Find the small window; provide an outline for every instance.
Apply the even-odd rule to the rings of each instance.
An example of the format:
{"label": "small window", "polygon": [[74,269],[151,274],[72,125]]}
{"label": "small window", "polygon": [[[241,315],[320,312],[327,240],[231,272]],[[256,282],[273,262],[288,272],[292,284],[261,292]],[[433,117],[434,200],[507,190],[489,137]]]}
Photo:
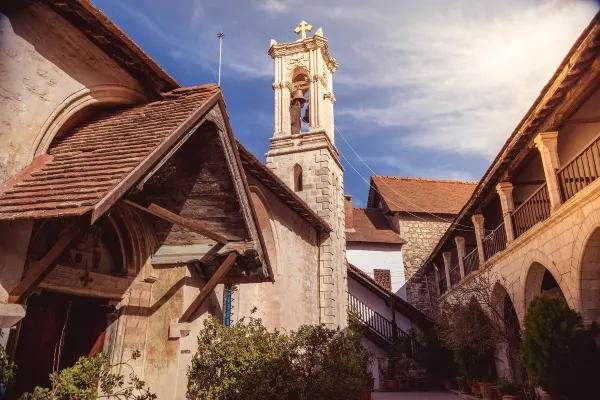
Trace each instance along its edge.
{"label": "small window", "polygon": [[303,191],[303,182],[302,169],[300,165],[296,164],[293,169],[293,173],[294,191],[299,192]]}

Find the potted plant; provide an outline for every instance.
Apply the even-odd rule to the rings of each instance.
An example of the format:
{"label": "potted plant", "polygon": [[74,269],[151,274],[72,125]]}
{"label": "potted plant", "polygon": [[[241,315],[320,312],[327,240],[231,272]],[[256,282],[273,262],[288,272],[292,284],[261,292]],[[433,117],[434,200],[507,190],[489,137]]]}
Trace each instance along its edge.
{"label": "potted plant", "polygon": [[444,378],[443,381],[443,385],[444,389],[448,390],[452,390],[454,387],[454,383],[452,379],[448,378]]}
{"label": "potted plant", "polygon": [[463,393],[467,393],[469,392],[467,379],[463,376],[460,376],[456,378],[456,380],[458,385],[459,391]]}
{"label": "potted plant", "polygon": [[371,400],[373,389],[374,391],[375,379],[371,377],[366,381],[367,389],[364,390],[362,394],[362,400]]}
{"label": "potted plant", "polygon": [[384,370],[384,386],[387,391],[398,391],[399,387],[398,388],[399,383],[397,378],[396,378],[398,359],[394,357],[387,358],[387,364]]}
{"label": "potted plant", "polygon": [[494,400],[494,397],[491,386],[492,386],[490,382],[486,380],[479,382],[480,395],[486,400]]}
{"label": "potted plant", "polygon": [[519,387],[509,380],[505,378],[501,378],[499,382],[499,390],[503,400],[514,400],[518,399]]}
{"label": "potted plant", "polygon": [[472,381],[470,385],[472,394],[476,397],[480,397],[482,392],[481,391],[480,386],[480,382],[478,382]]}

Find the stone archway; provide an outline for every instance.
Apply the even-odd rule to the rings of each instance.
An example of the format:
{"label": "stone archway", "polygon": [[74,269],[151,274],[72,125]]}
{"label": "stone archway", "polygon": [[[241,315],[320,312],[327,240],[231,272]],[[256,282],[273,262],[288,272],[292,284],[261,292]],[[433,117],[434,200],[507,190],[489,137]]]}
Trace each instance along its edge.
{"label": "stone archway", "polygon": [[551,272],[543,265],[537,262],[533,262],[529,268],[524,283],[524,290],[525,310],[534,299],[543,292],[544,292],[554,295],[558,295],[564,298],[565,296],[561,288],[559,283]]}
{"label": "stone archway", "polygon": [[504,286],[498,281],[494,286],[492,293],[492,307],[494,308],[492,317],[500,320],[506,332],[506,341],[498,344],[495,355],[496,361],[496,369],[499,377],[505,377],[515,382],[520,382],[522,379],[522,373],[519,360],[519,349],[521,340],[520,329],[520,323],[517,312],[510,295]]}
{"label": "stone archway", "polygon": [[589,324],[595,321],[600,323],[600,228],[596,228],[588,238],[584,247],[583,254],[580,265],[579,284],[580,307],[579,312],[581,313],[585,323]]}

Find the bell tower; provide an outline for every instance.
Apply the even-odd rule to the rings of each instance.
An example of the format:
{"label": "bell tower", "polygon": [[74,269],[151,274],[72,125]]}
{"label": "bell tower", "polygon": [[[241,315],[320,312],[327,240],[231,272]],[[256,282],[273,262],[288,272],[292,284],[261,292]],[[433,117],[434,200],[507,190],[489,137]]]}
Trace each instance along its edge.
{"label": "bell tower", "polygon": [[306,35],[314,28],[303,20],[293,31],[301,36],[296,42],[279,44],[271,39],[269,54],[274,61],[274,133],[266,156],[267,166],[291,188],[321,217],[329,223],[332,232],[320,235],[319,260],[320,322],[332,326],[345,326],[347,322],[347,284],[345,260],[345,237],[343,183],[343,169],[339,159],[339,153],[334,144],[334,119],[333,106],[335,102],[331,78],[339,66],[329,52],[328,41],[320,27],[310,38]]}

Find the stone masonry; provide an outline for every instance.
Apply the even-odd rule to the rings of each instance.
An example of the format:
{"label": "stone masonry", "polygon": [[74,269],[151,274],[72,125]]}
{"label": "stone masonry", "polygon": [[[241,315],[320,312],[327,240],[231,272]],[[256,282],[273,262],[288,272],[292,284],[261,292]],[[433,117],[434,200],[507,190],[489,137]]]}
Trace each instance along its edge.
{"label": "stone masonry", "polygon": [[428,313],[432,311],[432,303],[437,295],[433,290],[428,291],[428,282],[430,290],[436,287],[430,283],[436,281],[432,273],[426,275],[421,267],[428,257],[442,236],[446,231],[450,224],[428,214],[418,215],[419,218],[408,214],[399,213],[395,213],[393,217],[393,226],[398,227],[398,231],[401,237],[408,242],[402,247],[405,272],[407,298],[408,302],[422,311]]}

